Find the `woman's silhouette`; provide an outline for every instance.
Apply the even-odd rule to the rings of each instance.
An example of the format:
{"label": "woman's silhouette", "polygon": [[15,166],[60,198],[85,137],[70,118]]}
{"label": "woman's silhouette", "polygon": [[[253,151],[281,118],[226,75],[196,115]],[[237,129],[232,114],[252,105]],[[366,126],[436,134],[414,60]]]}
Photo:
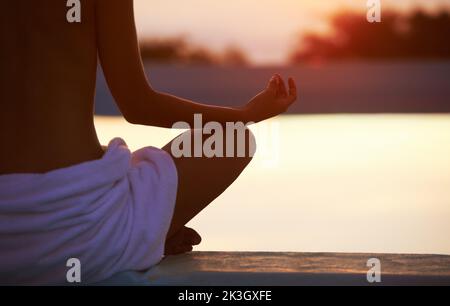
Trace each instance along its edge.
{"label": "woman's silhouette", "polygon": [[[0,152],[0,174],[7,176],[13,174],[41,174],[95,160],[101,159],[105,152],[98,140],[93,121],[93,108],[97,63],[99,59],[110,89],[123,115],[129,123],[170,128],[175,123],[181,121],[193,124],[194,114],[203,114],[203,121],[230,122],[259,122],[284,112],[297,98],[295,82],[291,78],[287,89],[280,75],[275,75],[261,93],[240,108],[217,107],[197,103],[159,92],[152,88],[146,78],[140,56],[135,26],[132,0],[107,0],[81,1],[81,23],[69,23],[66,19],[67,8],[65,1],[55,0],[30,1],[26,0],[15,0],[4,3],[0,12],[2,46],[0,50],[0,98],[2,110],[0,114],[0,138],[2,145]],[[193,245],[200,242],[200,237],[193,230],[185,228],[185,224],[195,216],[233,183],[250,161],[251,156],[241,158],[173,158],[178,177],[178,184],[175,209],[167,236],[166,253],[173,254],[191,250]],[[247,129],[247,145],[253,136]],[[162,149],[171,154],[170,143]]]}

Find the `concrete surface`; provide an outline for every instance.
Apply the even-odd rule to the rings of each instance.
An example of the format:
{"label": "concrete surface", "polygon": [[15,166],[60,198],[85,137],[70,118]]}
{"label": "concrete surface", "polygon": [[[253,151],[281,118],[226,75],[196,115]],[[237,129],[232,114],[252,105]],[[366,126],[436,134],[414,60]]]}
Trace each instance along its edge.
{"label": "concrete surface", "polygon": [[378,258],[381,262],[381,285],[450,285],[450,256],[432,255],[376,254],[309,253],[253,253],[199,252],[166,258],[161,264],[147,272],[145,276],[152,285],[211,286],[236,286],[325,285],[355,285],[360,286],[371,285],[367,280],[367,261],[371,258]]}

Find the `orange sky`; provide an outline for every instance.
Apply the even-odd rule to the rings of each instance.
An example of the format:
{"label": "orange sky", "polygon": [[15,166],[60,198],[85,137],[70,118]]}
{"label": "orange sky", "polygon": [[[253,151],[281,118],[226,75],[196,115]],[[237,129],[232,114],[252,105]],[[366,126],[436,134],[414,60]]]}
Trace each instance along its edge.
{"label": "orange sky", "polygon": [[[221,0],[135,0],[135,9],[137,25],[140,36],[162,37],[184,35],[192,42],[208,46],[214,50],[220,50],[229,45],[236,45],[242,48],[251,58],[256,63],[281,63],[296,42],[297,34],[307,30],[327,31],[327,16],[338,10],[349,9],[361,11],[362,18],[365,18],[367,0]],[[390,7],[403,10],[408,10],[419,7],[425,7],[431,9],[444,6],[450,9],[450,0],[382,0],[383,8]]]}

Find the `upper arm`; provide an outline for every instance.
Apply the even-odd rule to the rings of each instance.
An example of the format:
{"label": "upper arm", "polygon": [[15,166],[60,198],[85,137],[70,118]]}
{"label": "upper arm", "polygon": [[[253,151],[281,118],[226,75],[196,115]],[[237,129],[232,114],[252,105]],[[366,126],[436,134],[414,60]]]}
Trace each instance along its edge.
{"label": "upper arm", "polygon": [[135,102],[141,101],[140,96],[152,90],[146,78],[140,55],[137,35],[134,18],[133,0],[96,0],[96,22],[98,47],[99,57],[106,80],[111,91],[119,107],[125,116],[132,113],[138,106]]}

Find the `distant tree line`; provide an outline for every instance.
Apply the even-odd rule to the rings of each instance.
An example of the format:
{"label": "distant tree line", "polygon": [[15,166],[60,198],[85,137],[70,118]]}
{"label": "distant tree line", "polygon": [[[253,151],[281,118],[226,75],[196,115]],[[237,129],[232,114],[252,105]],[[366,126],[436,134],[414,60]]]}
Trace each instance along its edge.
{"label": "distant tree line", "polygon": [[144,61],[164,63],[207,65],[243,66],[247,65],[249,62],[245,53],[239,48],[232,46],[226,48],[222,53],[218,53],[203,47],[195,46],[191,44],[183,37],[174,37],[176,38],[152,39],[147,39],[140,42],[141,55]]}
{"label": "distant tree line", "polygon": [[331,25],[333,30],[332,34],[322,35],[310,33],[304,36],[292,53],[290,60],[294,63],[315,59],[355,59],[359,58],[368,59],[446,59],[450,58],[450,16],[448,12],[443,12],[433,15],[421,11],[417,11],[407,15],[394,12],[383,12],[382,23],[369,23],[360,13],[339,13],[332,18]]}

